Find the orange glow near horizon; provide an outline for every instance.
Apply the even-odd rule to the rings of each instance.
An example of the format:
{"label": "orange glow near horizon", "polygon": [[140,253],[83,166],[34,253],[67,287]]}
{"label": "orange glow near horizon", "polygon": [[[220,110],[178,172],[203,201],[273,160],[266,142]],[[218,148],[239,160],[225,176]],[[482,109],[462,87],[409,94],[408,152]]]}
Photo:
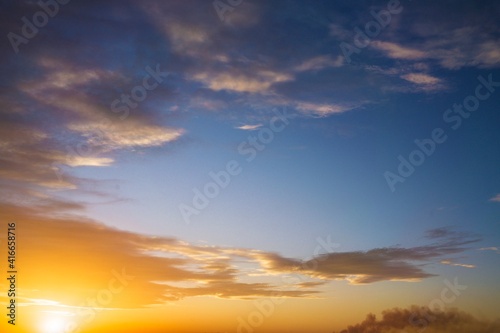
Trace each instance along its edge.
{"label": "orange glow near horizon", "polygon": [[[241,275],[241,282],[225,274],[228,267],[227,260],[232,254],[250,255],[237,249],[198,247],[168,239],[151,238],[75,219],[61,220],[34,216],[17,210],[18,229],[23,238],[23,245],[19,251],[19,284],[18,305],[19,317],[24,319],[16,329],[30,333],[67,333],[72,331],[84,333],[101,332],[133,332],[139,330],[146,333],[167,330],[173,332],[238,332],[247,333],[252,330],[263,332],[298,332],[305,329],[321,332],[327,324],[332,330],[341,329],[354,322],[359,322],[370,312],[376,313],[395,306],[404,307],[411,306],[401,294],[425,306],[433,296],[421,292],[422,284],[437,282],[379,282],[375,287],[371,284],[352,286],[346,281],[332,281],[320,288],[324,293],[306,296],[307,289],[299,284],[307,278],[292,273],[296,284],[272,274],[262,277],[248,277]],[[288,282],[290,291],[304,293],[299,297],[244,296],[248,286],[243,281]],[[275,255],[264,256],[263,252],[257,251],[251,261],[240,263],[246,270],[267,267],[277,259]],[[171,251],[177,256],[161,258],[144,255],[146,247]],[[198,267],[204,267],[210,274],[200,276]],[[210,287],[213,279],[218,279],[215,290]],[[6,289],[6,282],[1,280],[0,288]],[[467,309],[467,303],[463,300],[462,307]],[[0,323],[0,327],[8,328],[5,323]],[[219,293],[230,297],[217,297]],[[257,287],[252,293],[261,292]],[[0,300],[6,302],[3,295]]]}

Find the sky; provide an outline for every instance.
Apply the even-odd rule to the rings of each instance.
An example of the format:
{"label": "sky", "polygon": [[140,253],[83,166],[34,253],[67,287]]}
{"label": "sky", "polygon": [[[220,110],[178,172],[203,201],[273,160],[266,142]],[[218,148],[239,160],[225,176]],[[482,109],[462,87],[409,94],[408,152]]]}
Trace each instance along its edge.
{"label": "sky", "polygon": [[[344,333],[498,332],[500,299],[500,112],[500,3],[493,1],[277,1],[233,0],[197,1],[68,0],[4,1],[0,1],[0,259],[0,303],[9,308],[0,323],[5,332],[54,333],[131,332]],[[9,270],[9,247],[14,247],[14,274]]]}

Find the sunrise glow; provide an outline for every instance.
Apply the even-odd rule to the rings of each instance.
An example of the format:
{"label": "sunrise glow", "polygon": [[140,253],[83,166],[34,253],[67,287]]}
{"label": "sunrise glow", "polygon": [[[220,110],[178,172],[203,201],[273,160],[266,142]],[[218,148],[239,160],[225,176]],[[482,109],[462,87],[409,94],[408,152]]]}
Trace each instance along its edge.
{"label": "sunrise glow", "polygon": [[115,0],[111,1],[61,0],[1,1],[0,8],[0,195],[0,333],[498,333],[500,300],[500,1],[320,0]]}

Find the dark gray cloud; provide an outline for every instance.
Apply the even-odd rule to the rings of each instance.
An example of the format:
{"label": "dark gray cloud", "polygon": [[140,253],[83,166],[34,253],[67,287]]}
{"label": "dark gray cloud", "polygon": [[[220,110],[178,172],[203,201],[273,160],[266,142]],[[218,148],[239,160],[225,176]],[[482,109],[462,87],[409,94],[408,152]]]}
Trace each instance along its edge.
{"label": "dark gray cloud", "polygon": [[443,257],[460,253],[468,249],[470,245],[481,240],[476,235],[458,232],[444,228],[428,230],[428,237],[436,242],[429,245],[408,248],[396,247],[379,248],[366,251],[342,252],[326,253],[306,261],[300,261],[269,254],[264,254],[259,258],[265,267],[271,272],[294,272],[325,280],[333,280],[338,279],[347,280],[354,284],[360,284],[391,280],[415,281],[430,277],[435,275],[424,269],[426,263],[432,262]]}
{"label": "dark gray cloud", "polygon": [[374,315],[370,313],[363,322],[348,327],[339,333],[379,333],[402,332],[415,333],[419,332],[438,333],[468,333],[472,332],[481,333],[492,333],[500,331],[500,321],[492,321],[480,320],[465,312],[452,309],[441,311],[432,310],[426,307],[413,306],[407,309],[394,308],[389,310],[383,311],[381,320]]}

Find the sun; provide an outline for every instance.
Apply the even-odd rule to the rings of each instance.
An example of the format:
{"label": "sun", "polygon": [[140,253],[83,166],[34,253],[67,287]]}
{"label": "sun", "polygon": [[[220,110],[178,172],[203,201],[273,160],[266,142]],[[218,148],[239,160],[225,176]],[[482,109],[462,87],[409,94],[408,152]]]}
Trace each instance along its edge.
{"label": "sun", "polygon": [[40,327],[41,330],[40,333],[65,333],[65,329],[67,324],[67,319],[60,316],[49,316],[51,317],[46,317],[43,321]]}

